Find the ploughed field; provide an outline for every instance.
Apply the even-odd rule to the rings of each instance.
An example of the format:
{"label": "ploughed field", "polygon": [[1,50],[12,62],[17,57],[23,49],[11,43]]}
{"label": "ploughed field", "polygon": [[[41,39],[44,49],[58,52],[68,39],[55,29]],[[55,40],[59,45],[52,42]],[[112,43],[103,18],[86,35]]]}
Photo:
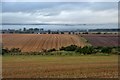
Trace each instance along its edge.
{"label": "ploughed field", "polygon": [[118,78],[118,57],[117,55],[103,56],[94,56],[90,55],[80,56],[41,56],[37,55],[35,56],[31,55],[27,56],[21,55],[22,56],[18,55],[10,56],[11,55],[7,56],[3,56],[2,63],[2,74],[3,78]]}
{"label": "ploughed field", "polygon": [[83,47],[85,45],[83,40],[81,40],[79,36],[75,35],[59,34],[4,34],[2,35],[3,41],[3,47],[6,48],[10,49],[13,48],[19,48],[23,51],[21,52],[32,52],[30,51],[34,52],[38,52],[41,51],[45,49],[45,50],[50,49],[54,49],[52,48],[58,49],[64,46],[75,45]]}
{"label": "ploughed field", "polygon": [[118,34],[82,34],[81,36],[87,40],[92,46],[102,46],[113,47],[118,46]]}

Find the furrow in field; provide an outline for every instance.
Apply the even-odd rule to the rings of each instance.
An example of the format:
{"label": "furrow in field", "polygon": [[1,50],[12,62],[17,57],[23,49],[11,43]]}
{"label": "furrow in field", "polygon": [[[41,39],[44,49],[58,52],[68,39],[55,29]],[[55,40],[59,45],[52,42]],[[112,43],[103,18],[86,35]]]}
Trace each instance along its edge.
{"label": "furrow in field", "polygon": [[46,37],[45,35],[46,39],[43,46],[43,49],[47,49],[45,50],[50,49],[49,45],[51,45],[49,41],[51,37],[51,36],[46,35]]}
{"label": "furrow in field", "polygon": [[43,50],[41,48],[43,47],[41,45],[43,41],[43,37],[42,36],[44,35],[40,34],[38,35],[40,36],[37,36],[36,46],[35,50],[39,52],[39,51]]}
{"label": "furrow in field", "polygon": [[35,51],[39,52],[37,51],[43,51],[43,49],[54,49],[52,48],[58,49],[62,47],[68,46],[70,45],[74,45],[83,46],[84,44],[81,40],[80,42],[80,37],[76,36],[76,35],[60,34],[4,34],[2,35],[3,37],[3,42],[4,48],[6,47],[10,49],[11,48],[19,48],[23,51],[21,52],[32,52],[30,51],[35,52],[33,51],[37,52]]}

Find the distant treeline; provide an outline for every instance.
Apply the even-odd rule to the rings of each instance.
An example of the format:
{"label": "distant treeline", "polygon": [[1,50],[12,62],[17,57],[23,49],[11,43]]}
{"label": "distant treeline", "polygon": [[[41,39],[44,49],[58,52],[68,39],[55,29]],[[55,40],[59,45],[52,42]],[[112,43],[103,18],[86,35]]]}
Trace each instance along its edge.
{"label": "distant treeline", "polygon": [[11,29],[5,29],[1,31],[3,34],[8,33],[12,33],[10,34],[14,33],[18,33],[23,34],[21,33],[30,34],[64,34],[65,33],[70,34],[74,34],[87,33],[94,32],[99,33],[106,32],[104,33],[111,32],[119,32],[120,30],[120,29],[87,29],[89,30],[85,29],[86,30],[80,29],[74,30],[68,31],[70,30],[66,31],[62,31],[56,30],[57,31],[48,30],[44,30],[44,28],[30,28],[28,29],[24,28],[22,29],[17,29],[19,30]]}
{"label": "distant treeline", "polygon": [[[71,46],[63,47],[62,46],[59,50],[53,49],[55,48],[47,50],[44,49],[40,52],[20,52],[22,51],[18,48],[17,48],[7,49],[9,48],[2,49],[2,55],[8,54],[15,55],[61,55],[66,54],[64,55],[68,55],[72,54],[70,53],[71,51],[73,55],[74,53],[74,55],[77,54],[82,55],[95,54],[99,53],[110,54],[116,54],[120,55],[120,47],[97,47],[89,46],[79,47],[75,45],[69,45]],[[66,53],[64,53],[65,50]],[[59,52],[62,51],[64,52]]]}
{"label": "distant treeline", "polygon": [[89,32],[119,32],[120,30],[120,29],[89,29],[88,33]]}

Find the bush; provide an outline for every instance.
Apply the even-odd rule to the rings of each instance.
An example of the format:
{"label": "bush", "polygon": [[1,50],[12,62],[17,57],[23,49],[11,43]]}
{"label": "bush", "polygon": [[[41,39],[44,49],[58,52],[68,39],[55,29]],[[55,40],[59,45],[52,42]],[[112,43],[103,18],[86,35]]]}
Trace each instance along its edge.
{"label": "bush", "polygon": [[46,49],[42,49],[42,52],[47,52],[47,50]]}
{"label": "bush", "polygon": [[16,52],[20,52],[22,51],[18,48],[12,48],[11,47],[10,52],[18,53]]}
{"label": "bush", "polygon": [[88,32],[84,32],[81,34],[90,34]]}
{"label": "bush", "polygon": [[82,48],[81,47],[77,47],[75,51],[76,52],[82,53]]}
{"label": "bush", "polygon": [[93,46],[86,46],[82,48],[80,47],[75,46],[77,45],[73,45],[69,46],[60,48],[60,50],[69,51],[73,51],[78,52],[84,54],[89,54],[96,53],[96,51]]}
{"label": "bush", "polygon": [[90,46],[87,46],[83,47],[81,52],[84,54],[90,54],[94,53],[94,47]]}
{"label": "bush", "polygon": [[8,48],[4,48],[6,49],[2,49],[2,55],[3,55],[10,52]]}
{"label": "bush", "polygon": [[46,52],[52,52],[57,50],[54,48],[52,49],[50,49]]}
{"label": "bush", "polygon": [[78,48],[77,47],[76,45],[73,45],[65,47],[65,51],[74,51]]}
{"label": "bush", "polygon": [[22,51],[18,48],[11,48],[10,50],[7,48],[4,49],[3,47],[2,51],[2,55],[10,53],[11,54],[17,54],[21,52]]}
{"label": "bush", "polygon": [[96,34],[101,34],[101,32],[97,32]]}
{"label": "bush", "polygon": [[80,47],[77,48],[76,51],[77,52],[84,54],[89,54],[96,53],[94,47],[90,46],[86,46],[82,48]]}
{"label": "bush", "polygon": [[111,53],[112,49],[113,48],[107,47],[103,47],[101,50],[102,53]]}

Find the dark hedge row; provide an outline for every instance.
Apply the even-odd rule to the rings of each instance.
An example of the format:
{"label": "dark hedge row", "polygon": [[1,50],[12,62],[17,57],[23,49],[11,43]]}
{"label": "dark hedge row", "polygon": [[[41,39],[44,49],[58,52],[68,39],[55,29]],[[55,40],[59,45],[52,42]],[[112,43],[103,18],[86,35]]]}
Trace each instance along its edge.
{"label": "dark hedge row", "polygon": [[113,53],[120,54],[120,47],[95,47],[91,46],[79,47],[75,45],[73,45],[69,46],[60,48],[60,50],[69,51],[73,51],[84,54],[88,54],[101,53],[109,53],[107,54]]}
{"label": "dark hedge row", "polygon": [[[102,53],[113,54],[120,54],[120,47],[95,47],[91,46],[79,47],[75,45],[71,45],[66,47],[62,47],[58,50],[54,49],[55,48],[47,50],[43,50],[42,52],[28,52],[24,53],[26,52],[20,52],[22,51],[18,48],[14,48],[10,49],[10,50],[6,48],[7,49],[2,49],[2,55],[7,54],[19,54],[19,55],[23,54],[38,55],[58,55],[56,54],[61,55],[57,52],[60,51],[64,51],[69,52],[66,54],[69,54],[70,51],[74,53],[75,54],[85,54],[83,55],[90,54]],[[53,52],[55,53],[52,53]]]}

